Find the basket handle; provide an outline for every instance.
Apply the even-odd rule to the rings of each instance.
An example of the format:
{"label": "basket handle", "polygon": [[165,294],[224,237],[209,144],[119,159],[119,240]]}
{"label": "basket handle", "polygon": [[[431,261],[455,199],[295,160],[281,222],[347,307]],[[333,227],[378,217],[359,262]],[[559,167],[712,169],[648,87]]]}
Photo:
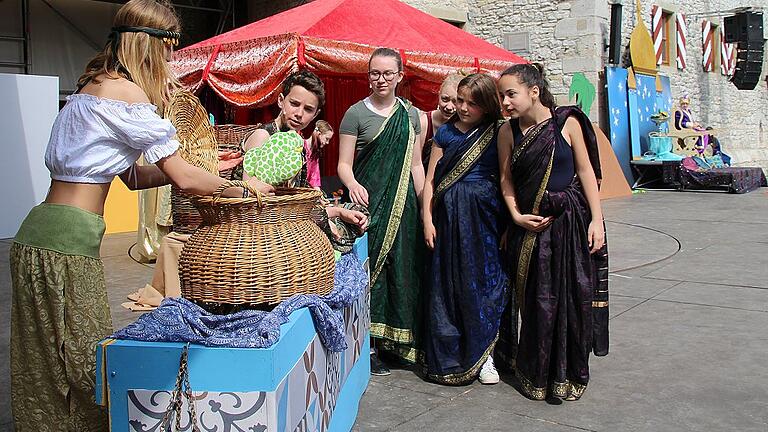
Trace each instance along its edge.
{"label": "basket handle", "polygon": [[236,187],[240,187],[248,190],[251,195],[257,199],[259,207],[263,206],[262,205],[262,193],[251,186],[248,182],[240,180],[229,180],[220,185],[212,194],[213,198],[213,205],[217,204],[222,197],[224,191],[230,188]]}

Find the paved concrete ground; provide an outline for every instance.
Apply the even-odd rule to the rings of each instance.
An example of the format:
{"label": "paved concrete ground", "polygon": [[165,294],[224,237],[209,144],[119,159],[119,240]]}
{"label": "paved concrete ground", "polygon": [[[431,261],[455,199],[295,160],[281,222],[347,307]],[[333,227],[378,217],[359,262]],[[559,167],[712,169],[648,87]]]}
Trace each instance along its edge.
{"label": "paved concrete ground", "polygon": [[[513,377],[505,376],[499,385],[485,387],[477,383],[463,387],[447,387],[424,382],[410,370],[394,370],[390,377],[373,377],[360,409],[355,431],[419,431],[423,430],[530,431],[768,431],[768,192],[764,189],[746,195],[694,192],[652,192],[604,202],[611,253],[611,354],[591,361],[592,381],[583,399],[577,402],[537,402],[526,399],[515,390]],[[138,264],[125,255],[134,238],[133,234],[107,236],[102,249],[114,322],[117,328],[135,319],[136,315],[119,307],[125,296],[151,279],[151,269]],[[12,430],[8,393],[9,383],[8,360],[10,292],[7,257],[9,240],[0,240],[0,431]]]}

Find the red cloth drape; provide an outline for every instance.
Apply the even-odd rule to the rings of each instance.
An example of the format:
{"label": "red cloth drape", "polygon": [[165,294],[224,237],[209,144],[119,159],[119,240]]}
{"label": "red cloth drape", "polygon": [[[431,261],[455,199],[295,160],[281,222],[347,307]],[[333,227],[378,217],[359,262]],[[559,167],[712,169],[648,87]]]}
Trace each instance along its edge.
{"label": "red cloth drape", "polygon": [[336,175],[336,164],[338,161],[339,150],[338,143],[338,136],[339,126],[345,112],[351,105],[364,98],[369,94],[368,80],[363,77],[354,77],[332,76],[325,75],[321,77],[324,83],[326,91],[326,102],[322,117],[333,127],[335,132],[332,140],[323,151],[321,162],[321,176],[332,176]]}

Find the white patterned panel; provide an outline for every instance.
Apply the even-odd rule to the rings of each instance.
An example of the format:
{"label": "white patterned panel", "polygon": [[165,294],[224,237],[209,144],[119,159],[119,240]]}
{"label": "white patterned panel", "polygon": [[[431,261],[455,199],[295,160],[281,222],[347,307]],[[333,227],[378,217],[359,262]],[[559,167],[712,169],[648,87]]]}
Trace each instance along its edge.
{"label": "white patterned panel", "polygon": [[309,344],[307,348],[279,388],[277,393],[278,411],[285,416],[285,428],[283,432],[311,432],[319,429],[322,410],[318,404],[318,395],[323,389],[326,372],[326,351],[317,335]]}
{"label": "white patterned panel", "polygon": [[[326,432],[341,389],[354,364],[361,358],[361,348],[370,326],[369,313],[369,289],[365,293],[343,311],[345,323],[346,338],[348,349],[341,353],[328,352],[318,338],[314,339],[286,379],[278,388],[276,401],[286,400],[285,406],[280,405],[277,409],[287,413],[286,432]],[[289,392],[285,396],[282,392]]]}
{"label": "white patterned panel", "polygon": [[[200,431],[224,431],[271,432],[275,430],[274,426],[270,427],[274,405],[274,393],[258,392],[237,393],[233,392],[193,392],[193,397],[198,426]],[[130,430],[137,432],[158,431],[170,399],[170,392],[166,391],[142,390],[128,390],[128,410]],[[188,405],[186,399],[182,407],[181,426],[181,431],[192,431],[188,411]],[[175,417],[171,424],[175,426]]]}
{"label": "white patterned panel", "polygon": [[322,394],[319,395],[319,403],[322,411],[320,432],[326,432],[335,408],[342,385],[341,374],[341,357],[342,353],[334,353],[330,352],[327,358],[326,365],[326,379]]}
{"label": "white patterned panel", "polygon": [[354,303],[344,310],[344,315],[346,330],[346,338],[348,349],[342,354],[344,355],[342,379],[344,383],[352,368],[361,356],[368,353],[360,353],[370,326],[370,311],[369,307],[370,291],[368,286],[362,296]]}
{"label": "white patterned panel", "polygon": [[[286,378],[282,381],[275,392],[276,412],[285,417],[284,429],[278,432],[321,432],[326,430],[336,404],[341,388],[355,363],[361,358],[361,349],[370,326],[370,287],[368,286],[363,294],[351,305],[344,309],[345,335],[348,348],[344,353],[331,353],[325,349],[317,336],[309,343],[305,351],[293,367]],[[363,266],[369,275],[368,262],[367,258]]]}

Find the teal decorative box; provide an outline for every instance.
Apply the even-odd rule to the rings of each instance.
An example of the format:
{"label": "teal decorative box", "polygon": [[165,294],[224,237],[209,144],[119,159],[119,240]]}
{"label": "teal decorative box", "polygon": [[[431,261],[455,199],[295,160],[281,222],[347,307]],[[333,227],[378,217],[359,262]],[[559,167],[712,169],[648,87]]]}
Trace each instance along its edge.
{"label": "teal decorative box", "polygon": [[[359,403],[370,379],[369,342],[369,288],[355,302],[344,310],[345,331],[348,349],[339,353],[327,351],[319,340],[309,309],[301,309],[290,315],[289,321],[281,326],[281,339],[271,347],[263,349],[219,348],[190,345],[188,357],[189,374],[198,426],[203,430],[214,431],[280,432],[287,431],[349,431],[355,422]],[[107,339],[101,342],[97,352],[96,399],[108,407],[111,431],[158,431],[175,384],[184,343],[145,342]],[[367,236],[357,240],[353,250],[368,271]],[[186,403],[182,410],[182,430],[191,430]]]}

